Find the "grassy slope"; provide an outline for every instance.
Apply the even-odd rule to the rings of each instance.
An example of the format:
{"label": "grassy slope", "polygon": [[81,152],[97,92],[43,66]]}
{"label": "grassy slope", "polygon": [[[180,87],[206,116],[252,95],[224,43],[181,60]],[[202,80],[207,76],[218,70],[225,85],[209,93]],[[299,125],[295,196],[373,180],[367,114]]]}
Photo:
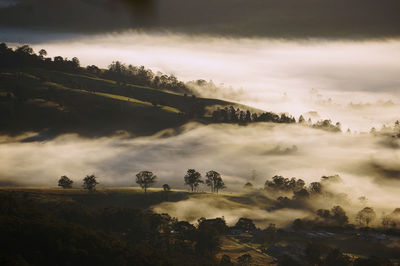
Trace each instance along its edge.
{"label": "grassy slope", "polygon": [[[146,135],[153,134],[163,129],[177,127],[189,121],[183,114],[189,108],[195,104],[200,104],[206,107],[217,105],[225,106],[232,105],[243,108],[248,108],[242,105],[216,99],[186,97],[175,93],[132,84],[118,84],[114,81],[83,74],[74,74],[35,68],[9,69],[0,71],[0,114],[8,115],[10,119],[0,121],[0,131],[4,134],[20,134],[27,131],[42,131],[47,129],[53,131],[52,135],[71,132],[89,136],[95,136],[110,135],[119,130],[124,130],[136,135]],[[5,98],[5,93],[16,89],[24,92],[30,100],[15,102],[16,98],[10,99]]]}

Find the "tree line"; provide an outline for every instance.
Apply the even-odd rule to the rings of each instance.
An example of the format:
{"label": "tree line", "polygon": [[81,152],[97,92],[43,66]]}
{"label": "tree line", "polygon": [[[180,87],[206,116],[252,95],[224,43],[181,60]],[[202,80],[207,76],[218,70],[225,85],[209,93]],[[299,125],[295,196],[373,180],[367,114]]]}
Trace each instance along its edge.
{"label": "tree line", "polygon": [[115,61],[110,64],[106,70],[101,69],[95,65],[90,65],[86,67],[81,67],[79,59],[76,56],[71,59],[65,58],[61,56],[56,56],[48,59],[46,50],[42,49],[36,54],[33,49],[29,45],[25,45],[18,47],[14,50],[10,48],[4,43],[0,43],[0,68],[5,67],[13,68],[18,67],[39,67],[47,69],[76,73],[82,73],[96,76],[102,78],[114,80],[119,84],[132,83],[137,85],[148,86],[157,89],[173,91],[178,93],[187,94],[192,94],[194,93],[184,82],[180,81],[173,75],[167,75],[160,72],[155,74],[151,69],[147,69],[143,66],[125,65],[119,61]]}
{"label": "tree line", "polygon": [[[184,184],[188,186],[192,192],[197,191],[200,184],[204,183],[210,188],[212,193],[217,193],[221,190],[226,188],[225,184],[222,178],[221,174],[213,170],[206,172],[205,176],[205,180],[203,182],[201,174],[194,169],[188,169],[184,177]],[[147,193],[147,189],[157,182],[157,176],[153,172],[149,171],[141,171],[136,174],[136,178],[135,182]],[[99,183],[96,176],[94,174],[85,176],[83,179],[83,188],[89,191],[95,191],[96,187]],[[64,175],[59,178],[58,182],[58,186],[67,189],[71,189],[74,182],[68,177]],[[171,187],[167,184],[162,185],[164,191],[170,191]]]}

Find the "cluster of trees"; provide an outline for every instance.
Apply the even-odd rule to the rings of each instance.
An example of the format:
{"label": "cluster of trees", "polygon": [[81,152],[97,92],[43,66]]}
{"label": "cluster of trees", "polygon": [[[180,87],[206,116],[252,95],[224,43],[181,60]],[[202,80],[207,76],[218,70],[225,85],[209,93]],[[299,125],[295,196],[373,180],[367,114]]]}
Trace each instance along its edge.
{"label": "cluster of trees", "polygon": [[97,76],[103,78],[114,80],[119,84],[130,83],[138,85],[148,86],[153,88],[172,91],[184,94],[193,94],[192,90],[181,81],[180,81],[173,75],[167,75],[160,72],[155,74],[149,69],[147,69],[143,66],[138,67],[130,65],[128,66],[118,61],[113,62],[109,65],[108,69],[104,71],[94,65],[90,65],[85,68],[81,67],[79,59],[75,56],[70,60],[61,56],[57,56],[53,58],[47,58],[47,51],[42,49],[36,54],[32,48],[28,45],[24,45],[15,49],[10,48],[4,43],[0,43],[0,67],[6,67],[10,68],[19,67],[38,67],[74,73],[83,73]]}
{"label": "cluster of trees", "polygon": [[[225,123],[234,123],[245,124],[253,122],[262,122],[285,123],[296,123],[296,119],[289,115],[284,113],[280,114],[276,114],[272,112],[257,113],[253,113],[248,110],[241,110],[240,108],[236,108],[236,109],[232,106],[222,108],[218,107],[212,114],[212,121],[218,123],[222,122]],[[335,125],[330,119],[320,120],[313,124],[311,120],[306,121],[302,114],[298,120],[298,124],[309,126],[313,128],[326,130],[332,132],[341,132],[341,125],[338,121]]]}
{"label": "cluster of trees", "polygon": [[255,113],[252,113],[248,110],[244,111],[239,108],[235,109],[232,105],[228,107],[222,108],[218,107],[217,109],[213,111],[212,115],[212,119],[214,122],[235,123],[263,122],[286,123],[294,123],[296,122],[295,118],[283,113],[284,114],[279,115],[271,112],[267,112],[259,114]]}
{"label": "cluster of trees", "polygon": [[375,136],[381,135],[386,136],[390,136],[398,138],[400,138],[400,122],[398,119],[394,124],[393,126],[389,126],[383,125],[381,129],[382,130],[377,130],[375,127],[371,128],[370,133],[371,134]]}
{"label": "cluster of trees", "polygon": [[275,192],[282,193],[280,192],[290,193],[294,193],[294,198],[298,198],[307,197],[314,194],[328,193],[328,191],[324,191],[324,184],[341,182],[342,181],[339,175],[326,176],[322,176],[320,182],[311,182],[307,187],[304,180],[293,177],[289,179],[279,175],[275,175],[270,180],[266,180],[264,187],[264,189],[271,192]]}
{"label": "cluster of trees", "polygon": [[[264,189],[269,191],[270,193],[287,195],[276,198],[278,203],[277,208],[294,207],[292,208],[302,207],[305,201],[312,197],[324,195],[331,198],[337,196],[337,199],[346,199],[346,195],[334,195],[327,187],[328,184],[341,182],[340,175],[322,176],[320,182],[311,182],[307,187],[305,182],[301,179],[291,178],[285,178],[285,177],[277,175],[266,181]],[[316,225],[333,226],[338,226],[340,227],[348,225],[349,219],[344,210],[341,206],[334,206],[331,210],[323,209],[316,210],[316,219],[307,221],[296,219],[293,225],[296,228],[302,228]],[[355,220],[358,225],[362,227],[365,226],[367,227],[376,220],[377,216],[373,208],[369,207],[365,207],[357,213]],[[382,218],[382,225],[386,227],[396,227],[400,220],[400,209],[396,209],[392,214],[387,215]],[[291,198],[288,197],[289,194],[293,194]]]}
{"label": "cluster of trees", "polygon": [[33,194],[22,192],[0,192],[0,233],[5,244],[0,251],[0,265],[9,265],[126,265],[219,265],[219,261],[214,257],[220,248],[222,232],[204,219],[196,226],[184,221],[180,221],[165,214],[158,214],[148,210],[140,210],[123,207],[109,206],[105,208],[80,203],[75,198],[68,201],[57,199],[47,200],[52,195],[44,195],[38,198]]}
{"label": "cluster of trees", "polygon": [[384,215],[382,219],[382,225],[385,227],[392,228],[396,228],[399,224],[400,226],[400,208],[396,208],[393,212],[387,215]]}
{"label": "cluster of trees", "polygon": [[[159,72],[155,75],[151,69],[147,69],[143,66],[138,67],[130,65],[127,66],[119,61],[116,61],[111,63],[108,68],[104,73],[103,77],[114,80],[122,84],[125,83],[131,83],[139,85],[148,86],[154,88],[172,91],[184,94],[193,94],[193,92],[186,86],[184,82],[180,81],[173,75],[167,75]],[[95,66],[89,66],[86,70],[99,75],[99,69]]]}
{"label": "cluster of trees", "polygon": [[306,121],[303,115],[300,115],[299,120],[298,118],[298,123],[304,125],[312,127],[312,128],[321,129],[332,132],[341,132],[341,124],[340,122],[336,122],[335,124],[329,119],[320,120],[313,124],[313,123],[310,117],[307,121]]}
{"label": "cluster of trees", "polygon": [[[341,206],[334,206],[331,210],[325,209],[320,209],[316,211],[316,217],[314,220],[306,219],[295,219],[292,225],[292,228],[297,231],[300,230],[308,230],[314,227],[344,227],[348,226],[353,228],[355,226],[349,224],[349,218],[344,210]],[[358,226],[363,227],[368,227],[376,218],[376,214],[373,208],[369,207],[365,207],[356,214],[355,220]]]}
{"label": "cluster of trees", "polygon": [[[83,188],[88,190],[89,191],[95,191],[96,187],[99,183],[96,176],[92,174],[93,175],[88,175],[83,178]],[[63,177],[62,175],[58,181],[58,186],[64,188],[62,189],[67,189],[72,188],[73,182],[71,179],[64,175]]]}
{"label": "cluster of trees", "polygon": [[197,190],[200,184],[204,183],[208,186],[210,187],[212,193],[213,192],[219,193],[218,192],[226,187],[222,179],[221,175],[217,172],[212,170],[207,172],[205,181],[204,182],[201,178],[201,174],[194,169],[189,169],[184,177],[184,179],[185,185],[189,186],[192,192]]}
{"label": "cluster of trees", "polygon": [[81,71],[79,59],[75,57],[69,60],[60,56],[57,56],[52,59],[47,57],[47,50],[42,49],[36,54],[32,48],[28,45],[24,45],[19,47],[14,50],[10,48],[4,43],[0,43],[0,67],[33,67],[37,67],[48,68],[53,70],[57,70],[71,72],[77,72]]}

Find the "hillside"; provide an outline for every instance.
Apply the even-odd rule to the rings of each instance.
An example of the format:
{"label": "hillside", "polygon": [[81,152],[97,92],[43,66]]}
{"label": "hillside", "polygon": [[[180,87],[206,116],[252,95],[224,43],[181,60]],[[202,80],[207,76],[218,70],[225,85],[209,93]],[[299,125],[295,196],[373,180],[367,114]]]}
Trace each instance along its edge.
{"label": "hillside", "polygon": [[115,81],[101,78],[84,73],[78,74],[40,68],[9,68],[0,70],[0,111],[1,117],[0,132],[4,134],[20,134],[27,131],[44,132],[47,137],[63,133],[77,133],[88,136],[95,136],[110,135],[121,129],[135,135],[149,135],[164,129],[178,127],[192,119],[201,118],[201,122],[210,122],[202,114],[196,115],[197,110],[202,113],[204,108],[216,105],[222,106],[235,105],[234,103],[215,99],[198,98],[129,83],[121,84]]}

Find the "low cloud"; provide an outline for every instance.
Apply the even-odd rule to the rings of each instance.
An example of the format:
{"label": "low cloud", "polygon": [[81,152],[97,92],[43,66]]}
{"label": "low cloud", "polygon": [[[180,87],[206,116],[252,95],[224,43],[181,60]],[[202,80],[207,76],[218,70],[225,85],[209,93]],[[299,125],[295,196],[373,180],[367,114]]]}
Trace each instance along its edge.
{"label": "low cloud", "polygon": [[[29,186],[56,186],[58,178],[65,174],[75,181],[75,186],[80,187],[83,176],[93,173],[99,176],[100,186],[134,186],[134,175],[141,170],[152,170],[159,178],[157,186],[167,183],[174,189],[185,189],[183,178],[188,168],[193,168],[202,173],[211,170],[220,172],[228,188],[226,192],[243,192],[243,185],[250,180],[256,189],[263,188],[265,181],[275,175],[300,178],[308,183],[320,180],[321,176],[339,174],[343,182],[331,186],[330,191],[338,196],[328,199],[315,200],[310,205],[301,208],[306,213],[319,208],[330,208],[335,204],[345,204],[346,211],[354,212],[362,207],[358,197],[367,196],[369,204],[378,210],[388,213],[400,205],[398,196],[399,192],[398,168],[400,151],[381,144],[381,138],[368,135],[348,135],[344,133],[333,133],[301,126],[264,123],[251,124],[247,126],[216,124],[207,126],[191,123],[181,128],[179,135],[159,133],[152,137],[131,138],[123,136],[88,139],[73,135],[65,135],[46,142],[1,142],[0,147],[0,183],[4,185]],[[249,197],[249,201],[259,199],[254,205],[262,208],[251,217],[270,217],[274,215],[267,211],[268,199],[260,195],[256,197]],[[226,208],[221,201],[218,206],[212,205],[216,214],[221,215]],[[298,149],[294,152],[276,152],[276,147],[282,147],[281,151],[294,146]],[[229,221],[248,213],[239,208]],[[167,207],[179,210],[181,206],[171,206]],[[209,188],[200,186],[200,191],[205,191]],[[185,216],[197,216],[189,211]],[[187,204],[198,204],[191,199]]]}

